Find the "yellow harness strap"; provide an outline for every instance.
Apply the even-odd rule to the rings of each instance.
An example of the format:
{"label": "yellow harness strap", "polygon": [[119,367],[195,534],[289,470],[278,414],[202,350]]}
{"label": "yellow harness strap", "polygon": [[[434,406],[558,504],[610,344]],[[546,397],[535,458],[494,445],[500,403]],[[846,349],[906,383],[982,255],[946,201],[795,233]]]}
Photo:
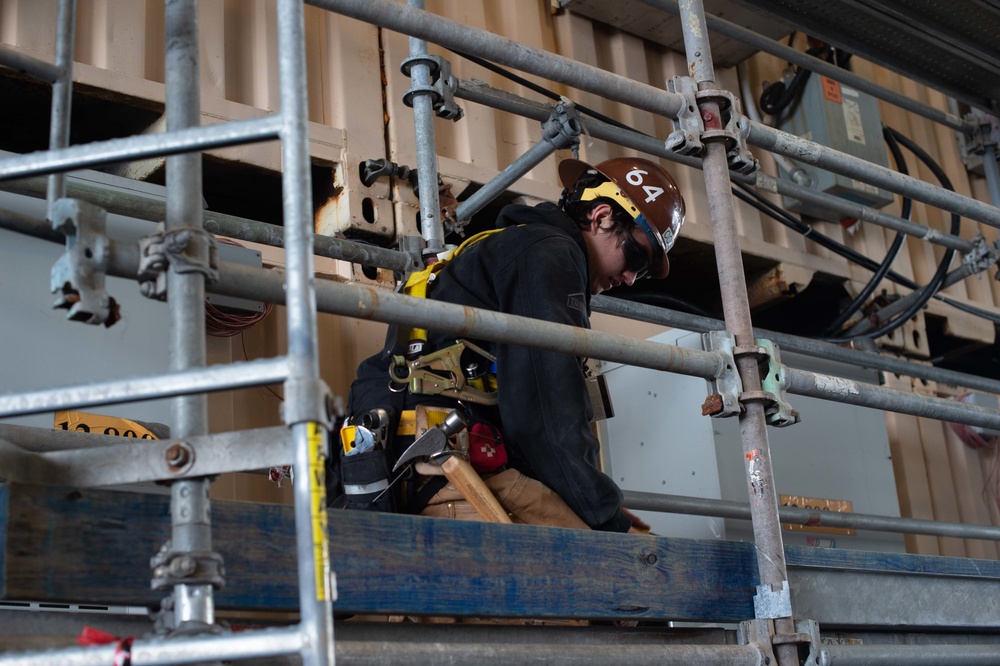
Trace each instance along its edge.
{"label": "yellow harness strap", "polygon": [[[473,245],[491,235],[503,231],[503,228],[483,231],[468,238],[457,247],[451,249],[439,256],[439,260],[418,272],[411,273],[404,286],[403,293],[407,295],[419,298],[426,298],[428,289],[436,277],[444,268],[448,262]],[[428,340],[428,334],[425,329],[411,328],[408,340],[411,350],[415,344],[422,346]]]}

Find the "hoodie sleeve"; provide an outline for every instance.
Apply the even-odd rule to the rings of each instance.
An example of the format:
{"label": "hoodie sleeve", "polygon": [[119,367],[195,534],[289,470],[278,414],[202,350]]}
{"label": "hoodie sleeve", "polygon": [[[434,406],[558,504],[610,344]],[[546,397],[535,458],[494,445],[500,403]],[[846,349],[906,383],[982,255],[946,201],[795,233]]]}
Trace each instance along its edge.
{"label": "hoodie sleeve", "polygon": [[[612,479],[599,470],[599,442],[588,427],[592,412],[580,360],[572,355],[514,345],[497,345],[497,368],[500,411],[505,433],[511,445],[527,462],[533,475],[551,488],[593,529],[627,532],[631,522],[621,511],[622,493]],[[575,241],[564,234],[551,234],[534,241],[503,265],[496,267],[492,277],[501,312],[590,329],[587,307],[589,285],[586,258]]]}

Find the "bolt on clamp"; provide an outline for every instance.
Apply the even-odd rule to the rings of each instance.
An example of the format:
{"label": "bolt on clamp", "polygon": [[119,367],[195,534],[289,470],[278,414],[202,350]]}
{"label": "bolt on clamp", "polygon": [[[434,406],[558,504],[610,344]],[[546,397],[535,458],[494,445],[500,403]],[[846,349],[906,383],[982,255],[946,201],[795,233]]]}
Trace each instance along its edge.
{"label": "bolt on clamp", "polygon": [[560,103],[554,109],[547,120],[542,123],[542,139],[548,142],[556,149],[572,148],[575,152],[579,143],[579,136],[583,130],[578,111],[572,104]]}
{"label": "bolt on clamp", "polygon": [[[977,273],[985,271],[1000,261],[1000,239],[991,244],[986,241],[983,235],[980,234],[971,239],[974,246],[973,249],[962,257],[962,263],[972,267]],[[1000,269],[994,277],[1000,281]]]}
{"label": "bolt on clamp", "polygon": [[[723,368],[717,377],[709,381],[711,393],[702,406],[702,414],[720,418],[740,415],[743,402],[757,401],[765,403],[766,424],[778,427],[790,426],[799,421],[799,414],[786,402],[787,374],[781,362],[777,346],[767,339],[755,339],[755,345],[747,347],[736,346],[734,336],[726,331],[712,331],[703,335],[703,343],[706,351],[714,351],[723,357]],[[760,368],[762,391],[745,391],[736,366],[736,359],[744,356],[754,356]]]}
{"label": "bolt on clamp", "polygon": [[[746,139],[750,129],[750,120],[743,115],[740,100],[730,92],[723,90],[699,90],[696,82],[690,77],[675,77],[666,83],[669,90],[685,99],[685,103],[674,122],[674,130],[668,137],[665,144],[667,149],[685,155],[700,156],[704,154],[704,142],[723,141],[726,145],[729,168],[745,176],[759,170],[759,162],[747,148]],[[707,102],[713,102],[718,105],[720,118],[716,119],[703,116],[701,105]],[[705,129],[708,122],[712,125],[713,129]]]}
{"label": "bolt on clamp", "polygon": [[210,585],[216,588],[223,588],[225,573],[223,558],[219,553],[212,551],[175,551],[172,547],[172,542],[168,540],[150,560],[150,566],[153,572],[150,589],[164,589],[178,584],[197,585]]}
{"label": "bolt on clamp", "polygon": [[722,369],[716,377],[708,381],[710,386],[710,394],[702,406],[702,414],[718,418],[737,416],[741,413],[739,398],[743,391],[742,382],[737,369],[733,352],[735,348],[735,339],[732,333],[724,330],[706,332],[702,335],[704,350],[718,353],[722,358]]}
{"label": "bolt on clamp", "polygon": [[192,227],[187,227],[166,231],[161,221],[156,232],[139,240],[140,257],[138,271],[138,277],[141,295],[158,300],[165,300],[167,296],[167,287],[166,274],[168,266],[173,266],[177,274],[201,273],[207,282],[213,282],[218,279],[217,258],[217,249],[213,235],[205,230]]}
{"label": "bolt on clamp", "polygon": [[700,138],[704,131],[704,126],[696,100],[697,84],[692,77],[685,77],[675,76],[666,82],[669,91],[684,98],[685,102],[676,119],[671,119],[675,129],[666,139],[665,146],[667,150],[684,155],[701,156],[705,150]]}
{"label": "bolt on clamp", "polygon": [[52,307],[68,310],[67,319],[95,325],[100,323],[110,328],[120,317],[118,303],[105,291],[105,279],[110,250],[109,240],[106,234],[106,210],[81,200],[64,198],[56,201],[53,206],[51,222],[53,229],[63,232],[66,237],[66,251],[51,268],[50,290],[58,296]]}

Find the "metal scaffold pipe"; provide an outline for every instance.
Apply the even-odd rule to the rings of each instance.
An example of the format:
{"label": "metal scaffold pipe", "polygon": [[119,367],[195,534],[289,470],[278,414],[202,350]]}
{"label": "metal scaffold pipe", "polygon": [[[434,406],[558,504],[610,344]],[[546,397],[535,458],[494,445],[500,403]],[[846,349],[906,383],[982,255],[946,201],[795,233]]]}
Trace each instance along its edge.
{"label": "metal scaffold pipe", "polygon": [[758,189],[813,203],[845,216],[872,223],[882,227],[898,231],[931,243],[954,249],[964,254],[972,251],[976,247],[973,243],[958,236],[931,228],[900,217],[888,214],[841,197],[830,195],[799,185],[788,179],[777,178],[758,171],[755,184]]}
{"label": "metal scaffold pipe", "polygon": [[326,386],[319,378],[319,360],[311,201],[312,188],[309,150],[304,8],[301,0],[278,0],[278,50],[280,85],[282,160],[282,180],[286,265],[285,281],[289,374],[284,387],[285,398],[283,418],[291,430],[294,455],[293,483],[300,622],[303,644],[300,652],[304,666],[332,666],[334,662],[334,636],[332,606],[334,595],[327,534],[325,482],[326,458],[326,425],[329,421]]}
{"label": "metal scaffold pipe", "polygon": [[[720,99],[714,97],[702,97],[698,104],[704,126],[705,148],[703,167],[726,328],[734,335],[737,347],[751,348],[754,343],[747,288],[735,219],[735,211],[729,175],[726,143],[718,140],[708,140],[708,130],[722,130]],[[761,588],[771,593],[788,595],[788,579],[778,512],[778,500],[773,475],[763,402],[741,398],[740,435],[746,467],[747,490],[751,501],[753,530]],[[701,0],[685,0],[681,6],[681,20],[689,69],[700,91],[716,89],[715,73]],[[762,615],[763,604],[754,607],[758,619],[774,619],[774,632],[789,635],[795,632],[790,596],[786,596]],[[739,355],[736,362],[745,395],[761,392],[761,381],[757,359],[750,355]],[[785,644],[775,648],[780,666],[798,664],[796,646]]]}
{"label": "metal scaffold pipe", "polygon": [[746,140],[750,144],[788,157],[796,161],[809,164],[883,188],[895,193],[989,225],[1000,228],[1000,209],[876,164],[859,159],[844,153],[753,121],[748,121]]}
{"label": "metal scaffold pipe", "polygon": [[[322,312],[396,324],[413,324],[448,333],[504,343],[519,344],[705,378],[717,376],[722,370],[722,358],[715,353],[671,347],[671,358],[664,358],[662,344],[594,331],[586,331],[531,319],[384,292],[366,286],[317,280],[317,308]],[[159,397],[200,390],[210,391],[272,383],[282,378],[281,358],[229,366],[213,366],[204,370],[204,377],[180,375],[167,392],[158,392],[153,378],[115,381],[99,391],[103,398],[87,402],[87,386],[0,397],[0,416]],[[837,361],[994,393],[1000,393],[997,381],[918,364],[757,328],[753,335],[773,341],[785,349]],[[891,389],[879,389],[879,408],[986,427],[1000,427],[1000,413]],[[213,293],[283,304],[285,300],[280,273],[222,262],[219,279],[208,288]],[[703,332],[724,329],[722,321],[597,295],[591,300],[595,311],[651,323]],[[139,254],[135,245],[112,242],[108,275],[135,280]],[[0,210],[0,227],[40,236],[51,230],[44,221]],[[834,390],[817,397],[866,406]],[[947,408],[929,411],[920,406],[928,402]],[[807,384],[801,395],[813,395],[816,390]]]}
{"label": "metal scaffold pipe", "polygon": [[[165,55],[166,127],[168,133],[200,125],[200,83],[197,4],[195,0],[167,0],[165,5],[166,49]],[[167,270],[168,305],[170,310],[169,343],[170,370],[177,372],[202,367],[206,365],[205,319],[204,314],[205,272],[178,271],[178,263],[171,262]],[[172,556],[196,558],[212,552],[211,506],[209,496],[210,480],[204,478],[182,480],[171,484],[171,537],[168,549]],[[202,195],[202,165],[200,152],[169,156],[166,160],[167,201],[165,222],[167,234],[189,234],[189,221],[197,219]],[[205,631],[215,624],[213,584],[200,581],[196,583],[178,582],[173,583],[173,622],[168,628],[190,631]],[[207,398],[204,393],[175,396],[171,401],[172,433],[179,438],[202,436],[208,432]],[[182,253],[194,265],[208,264],[210,239],[202,234],[192,234]],[[162,581],[156,581],[153,586],[167,587]]]}
{"label": "metal scaffold pipe", "polygon": [[25,54],[11,46],[0,44],[0,67],[4,67],[26,75],[42,82],[53,84],[59,79],[60,71],[58,67],[52,64]]}
{"label": "metal scaffold pipe", "polygon": [[89,143],[50,151],[40,151],[0,160],[0,181],[45,174],[70,171],[96,166],[146,158],[176,155],[189,152],[228,147],[276,139],[280,131],[281,119],[277,116],[272,115],[254,119],[233,121],[214,125],[196,127],[159,134],[144,135]]}
{"label": "metal scaffold pipe", "polygon": [[[857,350],[820,341],[754,327],[754,337],[767,339],[777,344],[781,349],[866,368],[875,369],[981,391],[1000,394],[1000,381],[899,359],[870,352]],[[593,311],[645,322],[703,333],[725,329],[724,323],[719,320],[606,296],[595,296],[592,300]]]}
{"label": "metal scaffold pipe", "polygon": [[[50,149],[64,149],[69,144],[72,95],[72,81],[74,42],[76,18],[76,0],[59,0],[57,19],[56,67],[59,71],[59,76],[53,84],[50,124]],[[56,200],[65,196],[65,175],[61,173],[49,175],[48,182],[47,202],[50,220],[52,216],[52,208]]]}
{"label": "metal scaffold pipe", "polygon": [[473,53],[494,62],[590,92],[601,94],[609,99],[668,117],[674,117],[687,104],[682,96],[561,56],[525,45],[493,33],[386,0],[307,0],[308,4],[441,45],[459,52]]}
{"label": "metal scaffold pipe", "polygon": [[[975,131],[975,126],[952,114],[926,105],[863,78],[846,69],[805,53],[718,17],[706,14],[707,27],[712,31],[750,45],[766,53],[773,55],[805,69],[828,77],[867,93],[920,116],[967,134]],[[674,0],[639,0],[645,4],[675,14],[680,14],[679,4]]]}
{"label": "metal scaffold pipe", "polygon": [[[876,515],[827,511],[815,511],[807,509],[782,506],[778,508],[781,522],[815,527],[819,526],[911,534],[922,534],[962,538],[991,540],[1000,541],[1000,526],[976,525]],[[748,504],[724,500],[670,495],[624,490],[624,502],[630,509],[746,520],[751,520],[751,511]]]}
{"label": "metal scaffold pipe", "polygon": [[[801,186],[787,179],[781,179],[759,172],[753,175],[744,175],[730,171],[731,180],[755,186],[759,190],[785,195],[814,203],[837,213],[908,234],[926,241],[966,253],[974,248],[973,243],[959,237],[835,196]],[[702,166],[702,159],[681,155],[667,149],[662,140],[628,128],[619,127],[593,118],[581,117],[580,121],[589,136],[634,149],[700,170]],[[477,81],[460,81],[456,95],[461,98],[525,117],[542,120],[549,116],[552,106],[527,100]]]}
{"label": "metal scaffold pipe", "polygon": [[[443,222],[441,218],[438,187],[437,154],[434,125],[434,93],[427,44],[424,40],[410,36],[409,41],[409,71],[413,85],[409,98],[413,107],[417,157],[418,187],[421,227],[427,253],[437,253],[443,249]],[[407,6],[419,10],[424,10],[424,0],[407,0]]]}
{"label": "metal scaffold pipe", "polygon": [[[602,96],[610,100],[674,119],[686,104],[684,96],[668,92],[622,76],[502,37],[492,33],[384,0],[308,0],[309,4],[429,41],[456,51],[472,53],[489,60]],[[1000,227],[1000,210],[960,194],[954,193],[750,120],[746,139],[748,143],[836,173],[856,178],[896,193],[990,225]]]}
{"label": "metal scaffold pipe", "polygon": [[[67,180],[66,196],[86,201],[113,213],[159,223],[165,216],[165,203],[161,200],[80,180],[70,176]],[[315,235],[312,251],[318,256],[401,272],[412,270],[415,266],[414,258],[405,252],[328,236]],[[282,226],[202,209],[203,228],[213,234],[276,247],[284,247],[285,230]],[[0,190],[30,196],[46,196],[45,178],[33,177],[8,182],[0,185]],[[64,241],[62,233],[52,230],[50,240]],[[5,226],[5,218],[0,216],[0,228]]]}

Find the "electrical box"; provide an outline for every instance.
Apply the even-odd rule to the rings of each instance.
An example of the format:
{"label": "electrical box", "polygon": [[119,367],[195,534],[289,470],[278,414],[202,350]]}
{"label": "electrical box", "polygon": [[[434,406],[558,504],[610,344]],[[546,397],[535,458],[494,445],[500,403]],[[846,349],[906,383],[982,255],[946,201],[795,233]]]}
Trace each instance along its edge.
{"label": "electrical box", "polygon": [[[616,416],[601,422],[605,471],[625,490],[724,500],[748,505],[747,475],[737,419],[702,417],[701,406],[708,394],[707,382],[700,378],[604,362],[599,369],[606,377]],[[882,411],[790,394],[787,399],[800,414],[801,423],[785,428],[767,427],[776,490],[786,504],[825,510],[843,510],[849,501],[852,512],[894,517],[900,515],[884,415]],[[753,541],[752,524],[744,520],[643,511],[637,512],[660,536]],[[906,552],[902,534],[856,530],[851,532],[822,527],[815,531],[787,525],[782,534],[785,544],[844,548],[883,552]],[[878,383],[875,371],[782,351],[782,362],[792,367],[869,383]],[[701,334],[673,329],[650,340],[702,350]]]}
{"label": "electrical box", "polygon": [[[800,99],[792,105],[790,114],[781,117],[777,127],[781,130],[881,166],[888,167],[887,150],[884,141],[877,100],[872,96],[821,75],[811,74],[803,88]],[[813,180],[810,187],[817,191],[838,196],[874,208],[881,208],[893,201],[893,194],[887,190],[807,164],[793,161]],[[840,215],[817,206],[786,197],[783,204],[788,210],[835,222],[840,220]]]}

